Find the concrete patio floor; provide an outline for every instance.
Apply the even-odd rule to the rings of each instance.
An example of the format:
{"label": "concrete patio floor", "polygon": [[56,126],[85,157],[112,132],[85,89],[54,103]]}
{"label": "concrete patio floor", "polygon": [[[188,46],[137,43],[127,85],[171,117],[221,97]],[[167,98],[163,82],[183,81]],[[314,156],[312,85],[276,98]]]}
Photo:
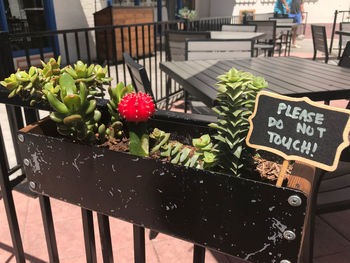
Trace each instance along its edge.
{"label": "concrete patio floor", "polygon": [[[350,210],[340,212],[330,213],[317,217],[316,224],[314,262],[319,263],[350,263],[350,229],[348,225],[350,214]],[[61,263],[75,263],[86,262],[80,208],[51,198],[52,210],[60,259]],[[14,198],[26,259],[29,263],[40,263],[49,262],[38,199],[33,199],[14,191]],[[146,258],[148,263],[192,263],[193,244],[165,235],[161,233],[156,239],[151,241],[146,238]],[[132,225],[117,219],[110,218],[111,230],[114,258],[115,262],[124,263],[133,262]],[[0,263],[12,263],[16,262],[13,252],[12,244],[5,211],[3,203],[0,199]],[[292,50],[292,55],[308,58],[312,57],[312,39],[306,39],[298,42],[303,48]],[[206,251],[206,263],[237,263],[246,261],[233,259],[223,255]],[[94,214],[95,224],[95,234],[98,262],[102,262],[102,258],[97,225],[96,214]],[[336,101],[331,104],[342,108],[346,105],[346,101]],[[148,237],[148,229],[145,236]]]}

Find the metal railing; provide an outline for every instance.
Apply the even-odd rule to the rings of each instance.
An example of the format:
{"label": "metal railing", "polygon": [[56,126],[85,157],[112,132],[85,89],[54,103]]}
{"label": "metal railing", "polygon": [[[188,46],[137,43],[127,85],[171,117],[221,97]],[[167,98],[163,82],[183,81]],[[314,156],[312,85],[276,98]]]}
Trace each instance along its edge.
{"label": "metal railing", "polygon": [[[129,76],[126,72],[126,67],[122,57],[122,52],[128,52],[139,63],[144,66],[148,74],[157,103],[162,103],[166,100],[165,88],[166,76],[159,69],[159,62],[166,61],[165,50],[165,39],[164,35],[165,31],[170,29],[174,30],[200,31],[221,30],[221,25],[231,23],[232,17],[217,17],[190,21],[181,21],[159,22],[139,24],[101,26],[97,27],[50,31],[10,34],[9,37],[12,44],[13,42],[12,51],[16,50],[15,44],[19,42],[23,43],[24,50],[18,52],[24,59],[15,59],[15,67],[27,68],[34,64],[40,64],[39,59],[44,60],[52,56],[56,58],[61,55],[63,66],[73,63],[79,59],[89,64],[96,62],[108,66],[108,75],[114,78],[113,85],[120,81],[131,84]],[[179,86],[173,85],[171,96],[179,92]],[[36,42],[36,46],[32,45]]]}
{"label": "metal railing", "polygon": [[336,25],[338,21],[338,16],[341,16],[341,21],[339,22],[350,22],[350,10],[335,10],[333,24],[332,28],[331,39],[329,49],[329,53],[333,52],[332,51],[334,38]]}

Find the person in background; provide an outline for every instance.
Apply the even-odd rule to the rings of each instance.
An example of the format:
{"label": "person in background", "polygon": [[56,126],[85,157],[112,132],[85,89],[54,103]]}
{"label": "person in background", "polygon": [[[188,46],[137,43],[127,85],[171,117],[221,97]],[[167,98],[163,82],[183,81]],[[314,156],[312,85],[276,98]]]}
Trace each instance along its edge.
{"label": "person in background", "polygon": [[294,19],[294,23],[298,24],[297,26],[293,27],[292,36],[292,47],[297,48],[301,48],[296,43],[297,32],[297,28],[304,18],[303,10],[303,0],[276,0],[274,9],[275,17],[289,17]]}

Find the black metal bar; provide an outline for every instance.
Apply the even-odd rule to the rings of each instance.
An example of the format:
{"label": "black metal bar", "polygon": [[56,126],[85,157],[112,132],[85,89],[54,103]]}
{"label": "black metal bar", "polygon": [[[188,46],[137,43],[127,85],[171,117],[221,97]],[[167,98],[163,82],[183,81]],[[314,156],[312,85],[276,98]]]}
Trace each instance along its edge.
{"label": "black metal bar", "polygon": [[[158,66],[157,59],[157,27],[154,23],[153,27],[154,35],[154,54],[155,72],[155,96],[157,100],[159,99],[158,92],[158,74],[157,70]],[[159,86],[162,87],[162,85]],[[161,35],[160,38],[161,40]]]}
{"label": "black metal bar", "polygon": [[67,37],[65,32],[63,35],[64,43],[65,52],[66,60],[66,64],[70,65],[68,64],[70,64],[69,53],[67,41]]}
{"label": "black metal bar", "polygon": [[113,263],[113,254],[111,241],[110,230],[109,219],[107,216],[97,213],[100,236],[100,239],[102,251],[103,261],[105,263]]}
{"label": "black metal bar", "polygon": [[26,108],[25,110],[24,108],[24,113],[27,126],[28,125],[38,121],[39,119],[39,114],[37,110],[36,109],[32,109]]}
{"label": "black metal bar", "polygon": [[335,31],[336,24],[338,12],[338,10],[335,10],[334,17],[333,25],[332,30],[330,43],[329,52],[330,54],[332,51],[333,43]]}
{"label": "black metal bar", "polygon": [[17,263],[25,263],[25,259],[24,254],[22,241],[15,208],[9,179],[5,163],[5,151],[0,151],[0,182],[1,192],[4,203],[6,213],[10,231],[14,252],[16,259]]}
{"label": "black metal bar", "polygon": [[137,61],[139,64],[139,47],[138,32],[138,28],[136,25],[135,30],[136,46],[136,55]]}
{"label": "black metal bar", "polygon": [[152,55],[151,48],[151,28],[152,27],[148,26],[148,48],[149,56],[148,54],[149,62],[149,70],[148,74],[150,83],[151,88],[152,86],[152,66],[151,59]]}
{"label": "black metal bar", "polygon": [[53,36],[51,36],[51,43],[53,48],[54,58],[57,58],[58,56],[57,48],[58,50],[58,48],[56,44],[56,36],[58,39],[58,34],[57,36],[55,35]]}
{"label": "black metal bar", "polygon": [[80,50],[80,46],[79,41],[78,32],[76,32],[74,33],[75,37],[75,40],[77,52],[77,56],[79,60],[81,59]]}
{"label": "black metal bar", "polygon": [[91,64],[91,58],[90,49],[89,40],[88,31],[85,31],[85,40],[87,53],[88,59],[88,63]]}
{"label": "black metal bar", "polygon": [[50,262],[53,263],[58,263],[59,261],[57,246],[54,228],[54,225],[52,215],[50,202],[49,198],[45,196],[39,195],[39,200],[41,211],[44,229],[46,240],[49,257]]}
{"label": "black metal bar", "polygon": [[146,62],[146,57],[145,52],[146,54],[145,47],[145,27],[146,26],[142,25],[142,53],[143,65],[144,67],[146,63],[145,60]]}
{"label": "black metal bar", "polygon": [[[162,62],[163,60],[163,53],[162,36],[163,26],[161,23],[160,28],[160,33],[159,31],[160,39],[160,43],[159,47],[160,53],[160,58],[159,62]],[[162,87],[163,87],[163,73],[161,70],[160,75],[160,87]],[[160,91],[160,96],[163,97],[163,89],[161,88]]]}
{"label": "black metal bar", "polygon": [[4,164],[7,171],[9,170],[9,164],[7,155],[5,146],[4,139],[1,127],[1,124],[0,127],[0,149],[3,151],[4,155]]}
{"label": "black metal bar", "polygon": [[144,228],[136,225],[133,225],[133,229],[134,245],[134,262],[137,263],[145,263],[146,259],[145,254],[145,232]]}
{"label": "black metal bar", "polygon": [[117,50],[117,46],[116,42],[115,29],[112,29],[111,34],[112,32],[112,47],[113,57],[113,61],[115,68],[116,80],[118,84],[119,81],[118,67]]}
{"label": "black metal bar", "polygon": [[21,163],[22,161],[20,155],[19,148],[17,142],[16,135],[15,137],[16,132],[24,126],[23,123],[23,119],[21,111],[22,110],[18,107],[12,106],[10,105],[6,105],[7,116],[10,129],[12,136],[12,140],[17,161],[17,163]]}
{"label": "black metal bar", "polygon": [[[121,32],[121,37],[122,53],[126,52],[125,51],[124,40],[124,27],[122,27],[120,28]],[[123,60],[123,71],[124,83],[126,83],[126,68],[124,58]]]}
{"label": "black metal bar", "polygon": [[40,44],[39,48],[40,58],[43,62],[45,58],[44,59],[43,44],[43,38],[40,37],[39,40]]}
{"label": "black metal bar", "polygon": [[132,44],[131,41],[132,43],[131,38],[131,30],[129,25],[128,27],[128,31],[129,45],[129,51],[131,58],[132,56]]}
{"label": "black metal bar", "polygon": [[95,241],[94,230],[93,216],[92,211],[82,208],[81,211],[82,215],[82,219],[84,235],[84,239],[86,255],[86,262],[89,263],[95,263],[97,262],[96,251]]}
{"label": "black metal bar", "polygon": [[25,55],[27,64],[27,68],[29,69],[31,65],[31,62],[29,53],[29,49],[30,47],[28,45],[27,37],[24,37],[23,40],[25,48]]}
{"label": "black metal bar", "polygon": [[104,33],[105,49],[106,58],[108,69],[108,75],[110,78],[110,69],[109,54],[109,48],[108,43],[107,30],[105,30]]}
{"label": "black metal bar", "polygon": [[194,246],[193,259],[193,263],[204,263],[205,261],[205,248],[201,246],[195,245]]}

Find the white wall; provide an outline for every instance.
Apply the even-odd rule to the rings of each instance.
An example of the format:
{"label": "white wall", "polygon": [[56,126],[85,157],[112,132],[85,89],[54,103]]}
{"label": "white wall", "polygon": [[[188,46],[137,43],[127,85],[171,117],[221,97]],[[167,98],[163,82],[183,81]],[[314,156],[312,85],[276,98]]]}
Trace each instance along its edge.
{"label": "white wall", "polygon": [[[314,0],[312,1],[304,1],[304,9],[308,14],[308,23],[333,23],[334,15],[334,10],[349,10],[350,6],[350,0]],[[274,6],[274,1],[267,1],[265,2],[260,0],[256,0],[256,3],[252,4],[236,3],[234,7],[233,13],[234,17],[239,15],[239,10],[244,9],[255,9],[257,13],[266,13],[273,12]],[[221,0],[220,3],[221,6]]]}
{"label": "white wall", "polygon": [[[57,30],[68,29],[76,29],[81,28],[94,27],[94,21],[93,14],[95,11],[95,0],[54,0],[54,5],[56,20]],[[78,59],[77,54],[77,49],[75,43],[75,38],[74,34],[67,34],[68,45],[69,49],[69,59],[71,64]],[[79,43],[81,58],[86,61],[87,60],[86,41],[84,32],[78,34],[79,39]],[[96,54],[94,31],[89,31],[90,54],[92,59],[95,59]],[[65,54],[63,37],[61,34],[59,37],[60,54],[61,53],[63,63],[67,63]],[[106,0],[96,0],[96,10],[100,10],[108,5]]]}
{"label": "white wall", "polygon": [[234,1],[232,0],[210,0],[210,16],[212,17],[227,16],[231,16],[233,12],[234,5]]}

